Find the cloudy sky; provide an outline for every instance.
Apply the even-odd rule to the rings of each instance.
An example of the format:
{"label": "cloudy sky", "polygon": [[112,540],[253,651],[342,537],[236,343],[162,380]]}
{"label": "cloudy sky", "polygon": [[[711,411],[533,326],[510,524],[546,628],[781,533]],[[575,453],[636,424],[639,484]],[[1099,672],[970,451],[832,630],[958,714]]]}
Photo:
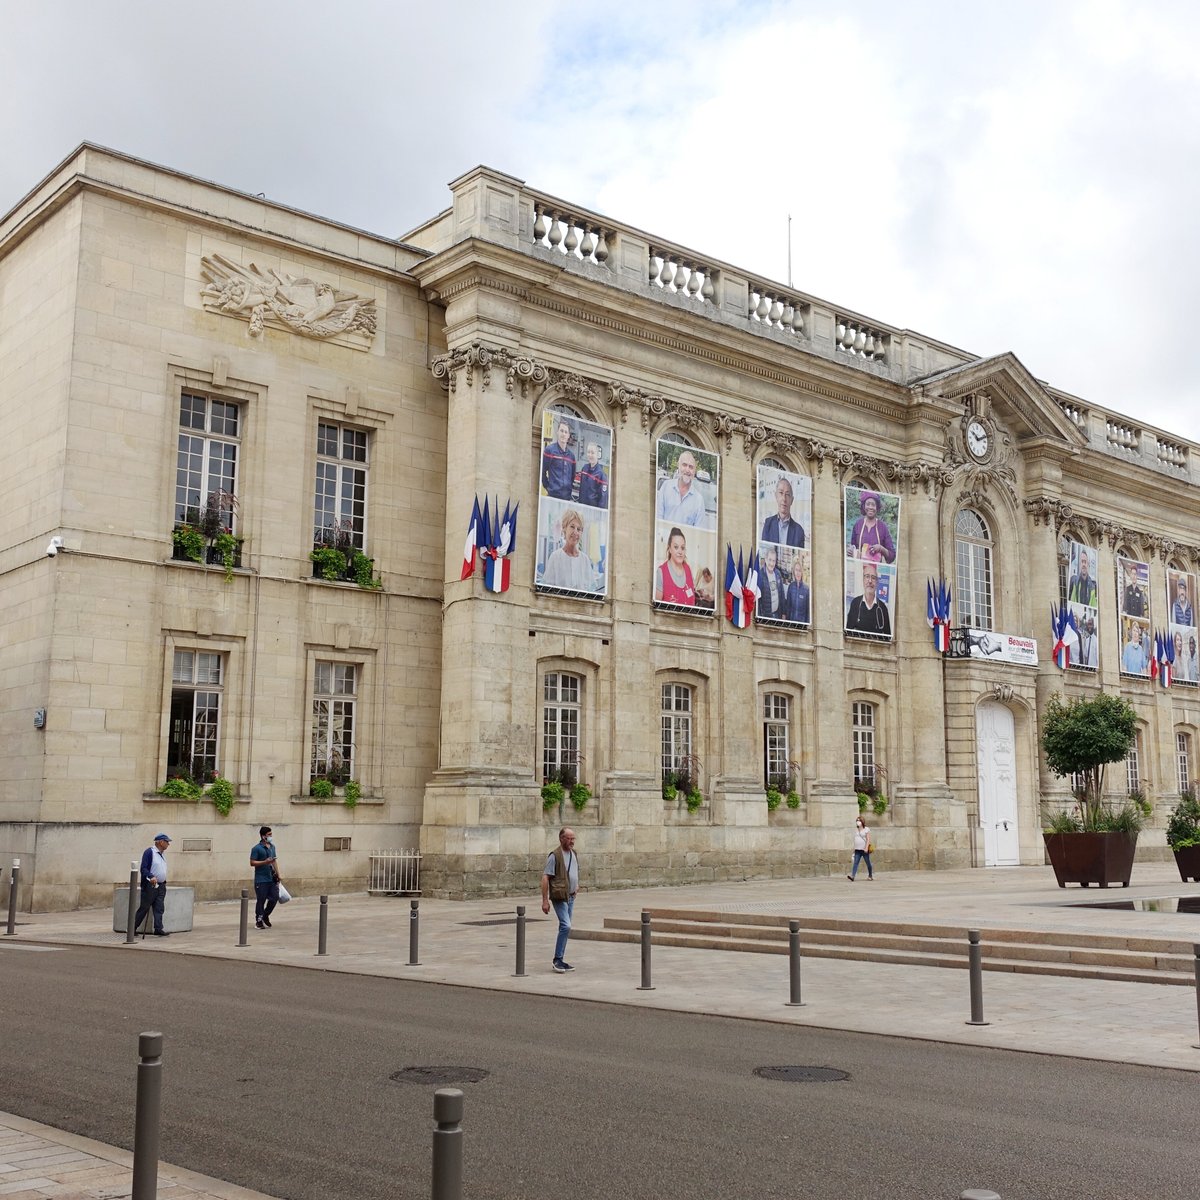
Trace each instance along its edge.
{"label": "cloudy sky", "polygon": [[1191,346],[1200,240],[1200,5],[1182,0],[1001,3],[865,0],[844,7],[806,0],[606,0],[605,4],[460,0],[415,4],[400,0],[207,0],[203,5],[139,0],[0,0],[0,212],[8,209],[83,139],[383,234],[399,235],[448,204],[447,182],[480,161],[520,177],[535,187],[779,281],[787,280],[787,216],[792,215],[792,278],[797,287],[895,326],[911,328],[982,355],[1013,350],[1038,377],[1090,401],[1200,440]]}

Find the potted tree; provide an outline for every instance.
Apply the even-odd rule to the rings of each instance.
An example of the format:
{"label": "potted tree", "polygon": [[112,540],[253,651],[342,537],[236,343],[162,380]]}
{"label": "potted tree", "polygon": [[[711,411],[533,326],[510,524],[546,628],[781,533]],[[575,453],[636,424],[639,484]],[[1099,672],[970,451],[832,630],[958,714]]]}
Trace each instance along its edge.
{"label": "potted tree", "polygon": [[1182,881],[1200,882],[1200,803],[1192,786],[1181,792],[1180,800],[1170,814],[1166,830],[1166,839],[1174,855]]}
{"label": "potted tree", "polygon": [[1065,703],[1060,696],[1053,696],[1043,712],[1041,745],[1051,770],[1059,776],[1075,776],[1082,782],[1076,793],[1075,807],[1052,815],[1044,832],[1045,846],[1060,888],[1074,882],[1086,887],[1094,883],[1105,889],[1112,883],[1129,884],[1142,818],[1140,809],[1128,800],[1117,810],[1103,800],[1105,766],[1125,759],[1136,739],[1136,712],[1125,699],[1102,693],[1091,699],[1076,698]]}

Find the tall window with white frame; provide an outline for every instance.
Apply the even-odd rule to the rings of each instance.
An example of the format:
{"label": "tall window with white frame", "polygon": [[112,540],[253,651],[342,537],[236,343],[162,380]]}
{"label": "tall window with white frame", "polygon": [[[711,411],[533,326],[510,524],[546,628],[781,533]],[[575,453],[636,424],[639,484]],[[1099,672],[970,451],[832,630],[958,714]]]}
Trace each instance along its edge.
{"label": "tall window with white frame", "polygon": [[1192,771],[1191,766],[1191,735],[1184,731],[1177,731],[1176,740],[1177,787],[1181,795],[1187,791],[1191,786]]}
{"label": "tall window with white frame", "polygon": [[870,702],[856,701],[852,703],[852,746],[854,782],[857,791],[875,787],[877,779],[876,744],[876,706]]}
{"label": "tall window with white frame", "polygon": [[354,777],[355,755],[355,722],[359,677],[357,664],[317,660],[315,665],[312,710],[310,779],[328,779],[333,785],[341,785]]}
{"label": "tall window with white frame", "polygon": [[174,515],[175,526],[202,524],[210,498],[222,528],[235,533],[238,449],[240,442],[241,411],[239,404],[184,391],[180,399]]}
{"label": "tall window with white frame", "polygon": [[959,624],[990,631],[993,627],[992,540],[986,523],[978,513],[970,509],[961,509],[956,516],[955,529],[956,591],[955,599]]}
{"label": "tall window with white frame", "polygon": [[764,696],[763,711],[764,786],[786,792],[792,789],[790,742],[791,699],[788,695],[780,693],[768,693]]}
{"label": "tall window with white frame", "polygon": [[558,782],[571,786],[580,782],[581,712],[582,681],[579,676],[567,673],[551,672],[546,674],[543,687],[542,742],[542,782]]}
{"label": "tall window with white frame", "polygon": [[[661,767],[664,780],[669,782],[674,780],[681,774],[691,775],[693,764],[693,689],[687,685],[675,683],[662,684],[661,697],[662,701],[661,722]],[[692,779],[693,786],[698,782]]]}
{"label": "tall window with white frame", "polygon": [[187,775],[200,784],[208,783],[219,771],[220,718],[224,679],[224,661],[221,653],[176,649],[173,656],[167,763],[167,777]]}
{"label": "tall window with white frame", "polygon": [[315,548],[330,547],[345,551],[350,549],[365,552],[366,534],[369,437],[366,431],[321,420],[318,424],[313,537]]}
{"label": "tall window with white frame", "polygon": [[1142,791],[1142,779],[1140,769],[1140,755],[1141,733],[1138,732],[1125,760],[1127,775],[1127,792],[1131,795]]}

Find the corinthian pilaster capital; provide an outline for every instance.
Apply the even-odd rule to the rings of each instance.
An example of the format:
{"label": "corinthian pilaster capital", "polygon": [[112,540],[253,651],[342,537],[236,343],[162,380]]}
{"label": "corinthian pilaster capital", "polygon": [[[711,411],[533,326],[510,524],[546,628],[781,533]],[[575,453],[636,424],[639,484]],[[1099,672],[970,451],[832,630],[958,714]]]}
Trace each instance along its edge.
{"label": "corinthian pilaster capital", "polygon": [[544,384],[549,380],[549,370],[545,365],[530,357],[518,355],[503,347],[490,347],[478,341],[451,351],[434,359],[430,367],[435,378],[446,383],[450,391],[456,391],[458,373],[463,373],[468,386],[472,385],[475,369],[480,371],[482,388],[489,389],[493,370],[504,370],[506,391],[512,395],[518,382],[524,397],[529,383]]}

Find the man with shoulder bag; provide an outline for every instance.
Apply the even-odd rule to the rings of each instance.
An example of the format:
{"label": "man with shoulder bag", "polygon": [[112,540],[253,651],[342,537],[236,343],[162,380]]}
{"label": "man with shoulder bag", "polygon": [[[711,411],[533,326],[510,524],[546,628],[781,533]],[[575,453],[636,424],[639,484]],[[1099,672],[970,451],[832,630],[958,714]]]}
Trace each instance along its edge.
{"label": "man with shoulder bag", "polygon": [[549,914],[552,903],[559,923],[552,966],[556,973],[565,973],[575,969],[563,959],[572,926],[573,906],[579,883],[579,871],[578,858],[574,851],[575,835],[573,830],[565,827],[559,830],[559,845],[552,850],[548,857],[541,879],[542,912]]}

